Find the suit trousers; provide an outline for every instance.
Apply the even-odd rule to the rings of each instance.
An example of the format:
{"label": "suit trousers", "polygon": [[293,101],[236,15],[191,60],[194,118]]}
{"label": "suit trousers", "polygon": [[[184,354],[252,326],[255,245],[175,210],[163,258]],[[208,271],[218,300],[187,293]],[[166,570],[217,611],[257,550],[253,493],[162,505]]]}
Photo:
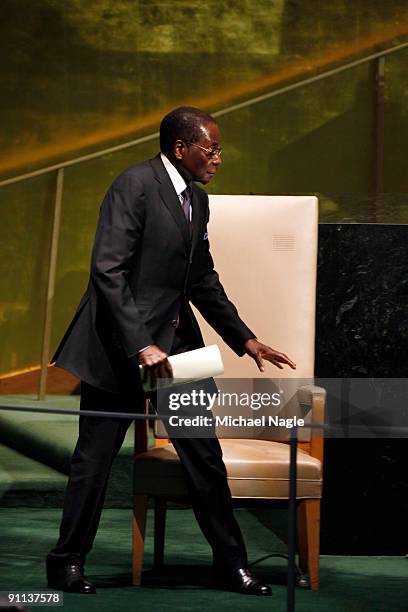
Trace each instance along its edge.
{"label": "suit trousers", "polygon": [[[121,447],[131,420],[100,417],[79,416],[79,437],[72,457],[69,479],[66,490],[59,539],[55,547],[49,554],[49,559],[62,564],[72,561],[83,564],[86,556],[92,547],[99,523],[112,463]],[[212,548],[214,560],[217,567],[232,570],[247,566],[247,556],[241,532],[233,513],[232,502],[220,445],[217,437],[201,438],[182,438],[170,438],[181,460],[193,509],[201,530]],[[144,394],[136,391],[114,394],[91,386],[83,382],[81,388],[81,409],[129,412],[141,412],[145,401]]]}

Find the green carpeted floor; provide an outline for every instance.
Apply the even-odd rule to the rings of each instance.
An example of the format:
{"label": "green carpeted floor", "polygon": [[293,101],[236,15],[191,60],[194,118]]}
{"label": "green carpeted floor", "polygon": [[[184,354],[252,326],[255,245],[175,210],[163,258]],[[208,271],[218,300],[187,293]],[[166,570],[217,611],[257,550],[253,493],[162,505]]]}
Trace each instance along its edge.
{"label": "green carpeted floor", "polygon": [[66,485],[67,477],[56,470],[32,459],[15,450],[4,445],[0,444],[0,506],[23,506],[38,507],[61,506]]}
{"label": "green carpeted floor", "polygon": [[[247,597],[212,589],[211,554],[190,509],[172,508],[168,513],[166,536],[166,568],[160,575],[152,573],[152,516],[149,517],[145,556],[144,586],[135,589],[131,584],[131,510],[122,508],[130,505],[133,436],[131,430],[114,466],[108,489],[107,501],[94,549],[88,557],[87,572],[99,590],[96,596],[64,595],[64,611],[145,611],[153,609],[165,612],[220,610],[272,610],[277,612],[286,610],[286,560],[270,554],[284,554],[287,517],[286,510],[266,508],[249,510],[236,510],[248,546],[249,556],[258,574],[273,585],[274,596],[270,598]],[[77,417],[32,414],[0,411],[0,590],[29,590],[46,589],[43,558],[56,541],[69,461],[76,440],[78,423]],[[322,556],[321,561],[321,590],[316,593],[305,590],[296,590],[296,610],[300,612],[408,612],[408,559],[392,557],[334,557]],[[78,397],[50,397],[43,403],[26,396],[2,397],[2,404],[29,405],[78,409]]]}
{"label": "green carpeted floor", "polygon": [[[285,552],[284,544],[272,534],[266,525],[271,522],[282,523],[284,516],[281,510],[267,511],[251,511],[240,509],[236,511],[248,545],[250,561],[263,560],[256,564],[257,572],[273,585],[274,594],[272,598],[247,597],[211,588],[211,555],[190,510],[174,509],[169,511],[166,544],[166,568],[159,577],[148,570],[152,561],[152,521],[149,515],[145,560],[144,586],[137,588],[131,586],[131,512],[124,509],[106,509],[104,513],[94,548],[87,561],[87,574],[97,584],[97,595],[89,596],[64,594],[64,610],[91,612],[95,610],[115,612],[131,610],[142,612],[157,610],[170,612],[215,610],[220,611],[249,610],[283,612],[286,608],[286,560],[274,557],[263,558],[273,552]],[[296,593],[296,610],[300,612],[405,612],[408,608],[408,562],[405,558],[385,557],[331,557],[323,556],[321,560],[321,587],[318,593],[299,589]],[[53,508],[0,508],[1,555],[0,570],[0,590],[26,590],[45,589],[44,558],[57,536],[60,511]]]}
{"label": "green carpeted floor", "polygon": [[[64,492],[67,478],[61,476],[68,474],[71,456],[76,443],[78,432],[78,416],[51,414],[39,414],[0,410],[0,506],[18,506],[25,503],[30,506],[60,507]],[[106,501],[107,507],[131,507],[132,462],[134,443],[133,424],[128,431],[123,445],[113,465]],[[42,408],[71,409],[79,411],[79,396],[49,396],[43,401],[36,400],[34,396],[5,396],[1,397],[1,405]],[[27,487],[30,478],[32,486],[30,493]]]}

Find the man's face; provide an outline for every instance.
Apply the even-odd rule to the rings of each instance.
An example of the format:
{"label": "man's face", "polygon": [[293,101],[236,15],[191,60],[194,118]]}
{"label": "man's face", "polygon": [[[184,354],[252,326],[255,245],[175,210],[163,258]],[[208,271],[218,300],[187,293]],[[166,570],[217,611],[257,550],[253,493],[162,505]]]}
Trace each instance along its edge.
{"label": "man's face", "polygon": [[182,140],[178,140],[175,145],[175,156],[179,165],[193,180],[206,184],[212,179],[221,163],[221,159],[220,155],[212,157],[209,152],[202,149],[200,147],[211,151],[220,147],[220,132],[217,124],[210,122],[206,122],[201,125],[201,136],[194,144],[188,143]]}

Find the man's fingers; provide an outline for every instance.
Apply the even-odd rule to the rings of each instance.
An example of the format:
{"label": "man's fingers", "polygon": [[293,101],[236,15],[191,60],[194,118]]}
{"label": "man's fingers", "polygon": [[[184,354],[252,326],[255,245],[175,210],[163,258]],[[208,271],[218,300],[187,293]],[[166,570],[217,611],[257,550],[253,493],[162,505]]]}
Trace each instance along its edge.
{"label": "man's fingers", "polygon": [[264,359],[265,359],[281,370],[283,370],[283,366],[280,364],[285,363],[289,366],[294,370],[296,370],[296,366],[295,362],[291,360],[288,356],[283,353],[279,353],[279,351],[275,351],[271,350],[273,351],[269,351],[263,355]]}
{"label": "man's fingers", "polygon": [[171,378],[173,378],[173,375],[171,365],[167,358],[165,360],[159,363],[157,367],[157,377],[160,378],[166,379]]}
{"label": "man's fingers", "polygon": [[296,365],[287,355],[276,350],[266,345],[261,343],[256,339],[249,339],[245,344],[245,349],[248,355],[249,355],[255,360],[260,371],[264,373],[265,369],[263,359],[267,360],[280,369],[284,368],[281,364],[289,365],[292,369],[296,369]]}
{"label": "man's fingers", "polygon": [[261,355],[260,352],[256,352],[258,353],[255,353],[254,358],[257,364],[259,370],[262,372],[265,370],[263,360]]}
{"label": "man's fingers", "polygon": [[286,355],[282,353],[281,355],[280,353],[281,361],[283,362],[290,366],[292,369],[296,369],[296,364]]}
{"label": "man's fingers", "polygon": [[277,351],[273,351],[273,352],[267,354],[263,357],[272,363],[280,369],[284,368],[279,364],[284,363],[288,365],[293,369],[296,369],[296,364],[286,355]]}
{"label": "man's fingers", "polygon": [[281,360],[279,355],[269,354],[268,355],[264,357],[271,363],[275,366],[280,369],[283,369],[283,367],[280,362]]}
{"label": "man's fingers", "polygon": [[163,363],[161,362],[155,366],[155,374],[158,380],[164,378],[164,376]]}
{"label": "man's fingers", "polygon": [[167,378],[173,378],[173,372],[171,364],[169,360],[167,358],[164,363],[165,370],[166,372]]}
{"label": "man's fingers", "polygon": [[157,378],[173,378],[171,365],[167,358],[169,356],[157,347],[148,347],[151,349],[141,353],[140,363],[143,365],[143,370],[142,383],[153,389],[156,385]]}
{"label": "man's fingers", "polygon": [[282,369],[283,369],[283,367],[279,361],[273,360],[271,360],[271,364],[272,362],[277,368]]}

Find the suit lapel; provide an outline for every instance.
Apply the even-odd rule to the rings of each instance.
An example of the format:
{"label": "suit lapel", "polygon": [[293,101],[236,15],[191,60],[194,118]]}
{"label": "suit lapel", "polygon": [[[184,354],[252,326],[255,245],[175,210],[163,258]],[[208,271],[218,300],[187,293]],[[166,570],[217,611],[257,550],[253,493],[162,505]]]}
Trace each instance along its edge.
{"label": "suit lapel", "polygon": [[[154,170],[156,180],[160,183],[159,192],[161,198],[165,206],[167,207],[178,227],[188,250],[190,252],[191,245],[190,232],[188,223],[186,219],[179,199],[169,176],[161,160],[159,155],[150,161],[150,162]],[[193,216],[194,214],[194,207],[193,209]]]}

